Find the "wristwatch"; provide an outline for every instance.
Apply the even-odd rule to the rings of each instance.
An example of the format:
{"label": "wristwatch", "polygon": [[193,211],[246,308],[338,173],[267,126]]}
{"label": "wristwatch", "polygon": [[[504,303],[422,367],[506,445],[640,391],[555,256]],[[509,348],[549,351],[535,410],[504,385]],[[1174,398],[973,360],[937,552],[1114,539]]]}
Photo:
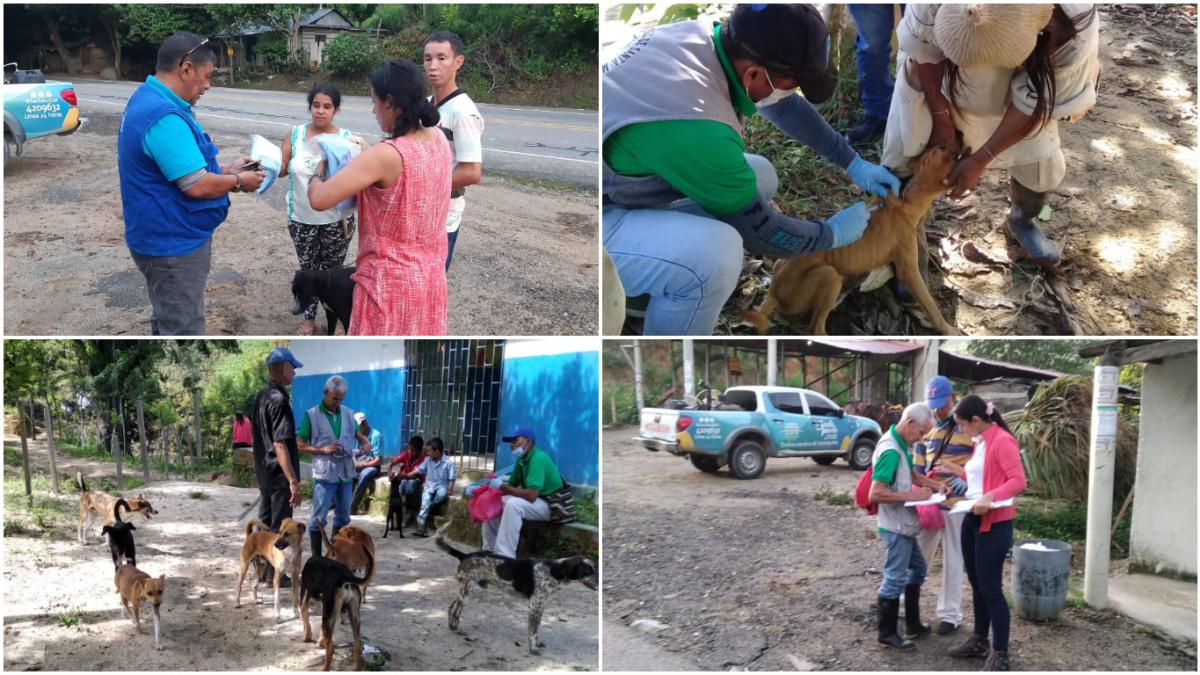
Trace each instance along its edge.
{"label": "wristwatch", "polygon": [[236,181],[236,186],[230,191],[235,192],[239,192],[243,191],[243,182],[239,174],[234,174]]}

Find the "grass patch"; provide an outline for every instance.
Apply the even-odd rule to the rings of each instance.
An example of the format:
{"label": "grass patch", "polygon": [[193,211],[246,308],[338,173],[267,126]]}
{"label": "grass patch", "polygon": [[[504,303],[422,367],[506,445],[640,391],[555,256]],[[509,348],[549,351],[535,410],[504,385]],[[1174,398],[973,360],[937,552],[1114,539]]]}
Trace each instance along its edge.
{"label": "grass patch", "polygon": [[[1017,511],[1014,526],[1020,538],[1035,539],[1055,539],[1069,543],[1077,548],[1086,542],[1087,520],[1087,504],[1075,502],[1054,502],[1032,498],[1023,501]],[[1113,538],[1114,554],[1124,558],[1129,549],[1130,528],[1131,518],[1126,517],[1117,529]]]}
{"label": "grass patch", "polygon": [[3,532],[4,537],[14,536],[28,533],[28,531],[23,523],[16,520],[6,518],[4,521]]}
{"label": "grass patch", "polygon": [[853,499],[850,494],[836,490],[827,483],[823,483],[819,489],[814,493],[814,499],[825,502],[830,505],[837,506],[843,506],[853,504]]}
{"label": "grass patch", "polygon": [[79,625],[82,623],[80,612],[76,607],[66,612],[60,613],[57,618],[56,624],[63,627],[71,627]]}
{"label": "grass patch", "polygon": [[5,464],[9,464],[19,466],[23,465],[23,457],[20,451],[11,447],[5,446],[4,451],[4,460]]}
{"label": "grass patch", "polygon": [[578,522],[599,527],[599,506],[595,500],[576,500],[576,510]]}
{"label": "grass patch", "polygon": [[207,500],[211,497],[204,491],[198,490],[192,490],[194,491],[189,491],[188,496],[189,498],[199,500]]}

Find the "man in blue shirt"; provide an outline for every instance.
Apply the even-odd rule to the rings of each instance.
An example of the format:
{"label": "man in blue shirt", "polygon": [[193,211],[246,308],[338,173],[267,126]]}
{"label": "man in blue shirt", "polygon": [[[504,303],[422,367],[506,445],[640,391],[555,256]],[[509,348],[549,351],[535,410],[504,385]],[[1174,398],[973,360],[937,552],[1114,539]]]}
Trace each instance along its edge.
{"label": "man in blue shirt", "polygon": [[378,430],[370,426],[364,412],[355,412],[354,419],[359,428],[359,434],[367,439],[365,443],[360,443],[360,449],[355,461],[355,467],[357,474],[357,484],[350,508],[352,514],[356,513],[362,500],[379,474],[382,460],[382,435]]}
{"label": "man in blue shirt", "polygon": [[204,335],[204,289],[211,262],[211,239],[213,231],[224,221],[229,208],[229,192],[256,190],[266,175],[260,170],[251,170],[250,157],[242,157],[222,167],[216,160],[218,150],[197,122],[193,107],[210,86],[215,57],[205,38],[181,30],[165,40],[158,51],[156,70],[134,93],[126,107],[118,137],[118,164],[126,243],[139,270],[144,274],[151,305],[151,330],[154,335]]}
{"label": "man in blue shirt", "polygon": [[417,519],[419,528],[414,536],[423,537],[428,535],[426,524],[430,509],[435,504],[445,501],[452,492],[456,476],[456,468],[454,462],[445,456],[442,439],[434,437],[426,445],[426,459],[412,472],[402,475],[403,478],[411,478],[420,475],[424,475],[424,487]]}

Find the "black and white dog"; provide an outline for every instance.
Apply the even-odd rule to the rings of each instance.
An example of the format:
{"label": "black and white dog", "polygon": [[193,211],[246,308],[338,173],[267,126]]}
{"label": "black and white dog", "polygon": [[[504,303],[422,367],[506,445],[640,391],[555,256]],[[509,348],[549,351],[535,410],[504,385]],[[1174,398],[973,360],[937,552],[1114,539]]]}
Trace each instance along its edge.
{"label": "black and white dog", "polygon": [[454,548],[445,542],[443,534],[449,523],[438,530],[436,541],[438,546],[459,560],[456,576],[458,584],[457,595],[448,608],[448,621],[450,630],[458,630],[461,613],[472,582],[478,583],[481,588],[496,588],[528,600],[529,653],[539,654],[538,631],[543,611],[549,596],[567,582],[578,580],[588,588],[596,591],[598,584],[598,572],[595,563],[586,557],[576,556],[555,560],[528,559],[524,560],[509,558],[485,551],[465,553]]}
{"label": "black and white dog", "polygon": [[300,315],[315,297],[325,309],[327,325],[327,335],[333,335],[336,327],[336,323],[340,321],[348,334],[353,301],[354,282],[350,277],[355,271],[356,267],[345,267],[326,270],[299,270],[295,273],[292,284],[293,302],[292,311],[293,315]]}
{"label": "black and white dog", "polygon": [[119,569],[122,564],[136,565],[136,550],[132,531],[136,529],[132,523],[122,521],[120,513],[122,505],[129,512],[131,506],[123,499],[118,499],[114,505],[114,517],[115,521],[113,525],[107,525],[102,528],[102,533],[108,536],[109,546],[115,568]]}

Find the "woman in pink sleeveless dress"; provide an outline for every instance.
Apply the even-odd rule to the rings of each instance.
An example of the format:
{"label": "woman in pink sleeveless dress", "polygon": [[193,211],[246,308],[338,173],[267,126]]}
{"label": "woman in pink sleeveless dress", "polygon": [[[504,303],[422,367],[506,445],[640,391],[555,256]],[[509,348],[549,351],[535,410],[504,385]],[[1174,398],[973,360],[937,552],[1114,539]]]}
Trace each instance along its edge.
{"label": "woman in pink sleeveless dress", "polygon": [[[438,110],[427,100],[425,77],[414,63],[403,59],[384,62],[371,76],[373,111],[381,129],[392,137],[370,148],[327,179],[310,181],[308,196],[313,209],[335,204],[352,195],[358,196],[359,249],[353,278],[356,283],[349,335],[446,335],[448,291],[444,266],[447,250],[445,227],[451,193],[452,153],[444,134],[437,128]],[[323,166],[318,169],[319,176],[326,174]]]}

